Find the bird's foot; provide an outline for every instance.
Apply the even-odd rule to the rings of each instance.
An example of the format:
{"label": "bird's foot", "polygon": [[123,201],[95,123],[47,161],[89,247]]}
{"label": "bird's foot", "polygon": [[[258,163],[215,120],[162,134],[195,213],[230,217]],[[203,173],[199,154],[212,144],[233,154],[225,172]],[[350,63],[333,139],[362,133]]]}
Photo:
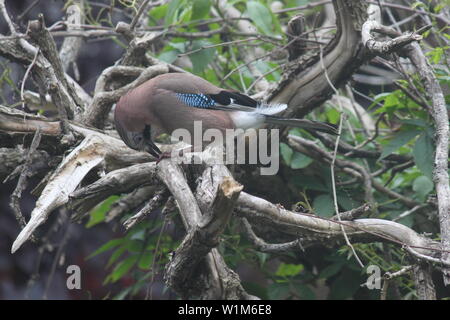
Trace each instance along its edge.
{"label": "bird's foot", "polygon": [[166,152],[168,151],[164,152],[161,153],[156,161],[156,165],[157,164],[164,159],[172,158],[171,157],[171,152]]}

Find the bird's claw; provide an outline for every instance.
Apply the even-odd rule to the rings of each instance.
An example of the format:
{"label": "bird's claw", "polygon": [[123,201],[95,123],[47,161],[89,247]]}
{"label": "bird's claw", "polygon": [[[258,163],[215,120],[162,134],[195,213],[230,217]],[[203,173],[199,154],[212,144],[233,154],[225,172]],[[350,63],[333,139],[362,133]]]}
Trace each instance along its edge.
{"label": "bird's claw", "polygon": [[171,157],[171,152],[162,152],[159,156],[156,161],[156,165],[157,164],[164,159],[172,158]]}

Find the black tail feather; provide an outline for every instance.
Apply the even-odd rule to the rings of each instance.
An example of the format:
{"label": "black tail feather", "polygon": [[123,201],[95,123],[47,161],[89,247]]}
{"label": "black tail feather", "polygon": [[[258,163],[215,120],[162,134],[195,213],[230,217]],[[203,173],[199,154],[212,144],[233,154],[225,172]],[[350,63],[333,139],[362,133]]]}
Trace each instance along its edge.
{"label": "black tail feather", "polygon": [[285,118],[274,116],[266,116],[265,122],[271,124],[296,127],[311,130],[323,132],[335,135],[339,134],[338,133],[338,128],[336,125],[329,123],[310,120],[305,119]]}

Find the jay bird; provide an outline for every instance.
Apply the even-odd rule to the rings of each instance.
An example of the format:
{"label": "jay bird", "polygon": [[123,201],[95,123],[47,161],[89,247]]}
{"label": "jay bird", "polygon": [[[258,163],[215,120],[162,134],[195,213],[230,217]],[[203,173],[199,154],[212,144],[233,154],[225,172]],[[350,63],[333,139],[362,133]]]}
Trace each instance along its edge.
{"label": "jay bird", "polygon": [[272,124],[297,127],[329,133],[337,135],[336,127],[331,124],[303,119],[285,118],[274,116],[287,108],[287,104],[269,104],[258,102],[244,94],[220,88],[197,76],[187,73],[168,73],[154,77],[122,96],[116,106],[114,116],[116,129],[126,145],[135,150],[148,152],[159,160],[165,157],[152,140],[151,129],[170,134],[178,128],[183,128],[194,134],[194,121],[202,121],[203,131],[212,128],[221,130],[243,128],[241,129],[259,128],[265,124]]}

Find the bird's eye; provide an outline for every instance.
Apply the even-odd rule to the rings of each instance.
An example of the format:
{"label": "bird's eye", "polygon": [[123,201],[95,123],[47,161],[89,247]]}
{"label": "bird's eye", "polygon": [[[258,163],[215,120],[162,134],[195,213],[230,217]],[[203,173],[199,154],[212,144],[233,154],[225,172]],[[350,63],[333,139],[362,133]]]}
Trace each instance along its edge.
{"label": "bird's eye", "polygon": [[140,134],[137,134],[133,136],[134,143],[139,144],[142,142],[143,138],[144,137]]}

